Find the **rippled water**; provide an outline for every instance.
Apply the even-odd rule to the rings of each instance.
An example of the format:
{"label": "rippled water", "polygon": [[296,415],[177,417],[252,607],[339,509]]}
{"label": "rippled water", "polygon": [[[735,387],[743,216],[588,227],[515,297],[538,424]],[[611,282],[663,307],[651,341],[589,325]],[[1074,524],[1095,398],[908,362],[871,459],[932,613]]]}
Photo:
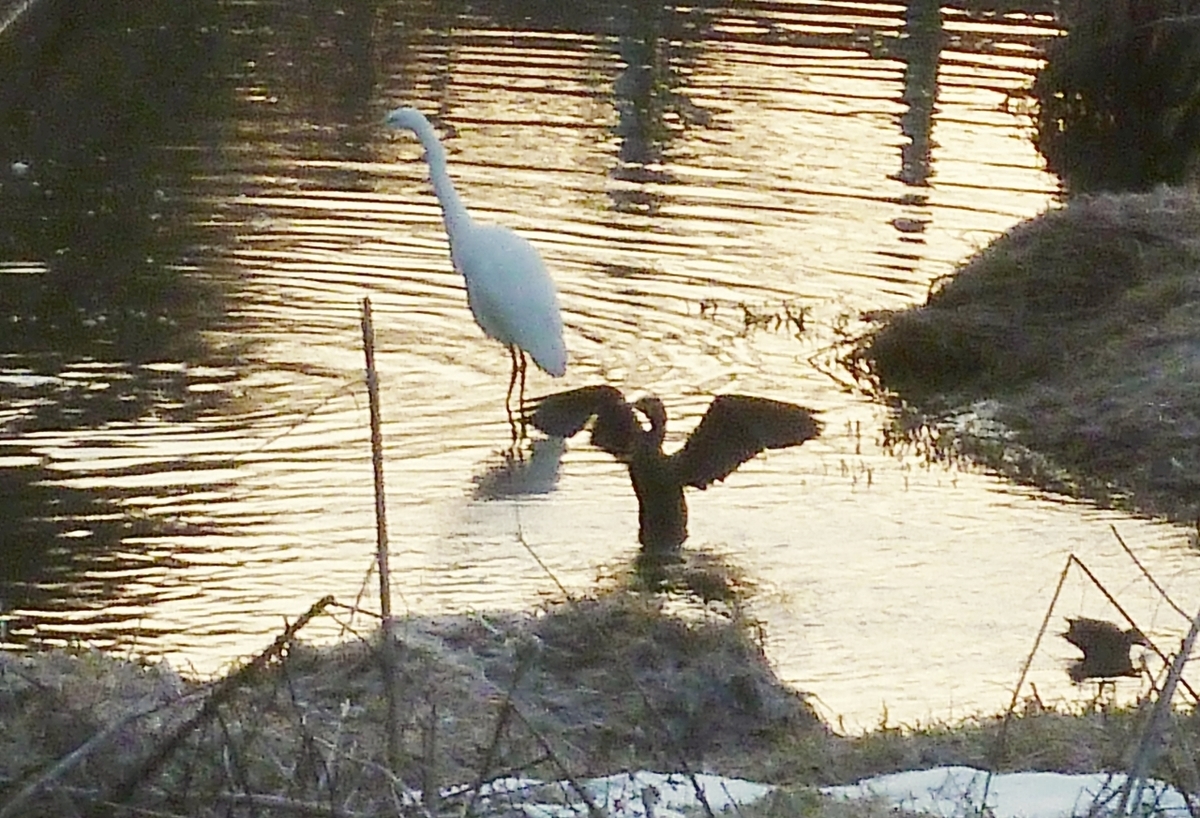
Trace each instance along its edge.
{"label": "rippled water", "polygon": [[[1050,205],[1057,183],[1040,169],[1022,99],[1051,21],[1026,13],[986,19],[944,10],[944,44],[906,23],[903,7],[862,3],[720,2],[661,7],[611,1],[564,13],[558,4],[309,3],[150,3],[72,30],[45,90],[5,117],[1,202],[9,225],[0,234],[3,453],[8,525],[0,537],[0,591],[13,643],[85,640],[163,655],[206,672],[253,651],[324,593],[378,605],[369,571],[375,529],[358,311],[364,295],[375,305],[397,609],[421,613],[530,607],[562,586],[577,593],[626,568],[636,552],[636,504],[622,467],[576,440],[563,451],[544,444],[517,475],[505,470],[507,354],[472,322],[416,141],[379,124],[396,104],[420,106],[442,129],[459,192],[477,218],[509,224],[537,244],[559,285],[572,363],[563,382],[532,373],[530,392],[602,382],[663,397],[672,420],[667,448],[680,443],[716,393],[737,391],[795,401],[821,410],[828,429],[819,441],[752,461],[723,484],[691,497],[691,549],[711,551],[748,574],[778,671],[850,728],[999,711],[1007,702],[1069,553],[1078,554],[1150,631],[1174,638],[1184,625],[1149,593],[1108,527],[1116,529],[1185,607],[1196,604],[1197,559],[1182,531],[1039,495],[975,470],[929,464],[919,452],[883,448],[887,410],[844,386],[832,346],[868,311],[905,307],[997,233]],[[1049,639],[1031,670],[1042,698],[1083,696],[1066,682],[1067,645]],[[1114,616],[1101,595],[1076,572],[1069,577],[1057,613]],[[748,320],[804,314],[804,326]]]}

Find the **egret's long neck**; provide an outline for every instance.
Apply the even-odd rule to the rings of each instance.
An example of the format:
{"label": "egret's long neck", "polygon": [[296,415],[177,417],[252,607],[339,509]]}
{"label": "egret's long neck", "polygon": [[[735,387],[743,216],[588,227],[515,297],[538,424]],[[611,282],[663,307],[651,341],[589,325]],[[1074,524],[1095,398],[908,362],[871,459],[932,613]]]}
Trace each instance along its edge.
{"label": "egret's long neck", "polygon": [[431,126],[425,124],[413,129],[424,149],[433,187],[442,209],[445,226],[453,248],[455,236],[470,222],[470,216],[458,195],[446,168],[446,153]]}

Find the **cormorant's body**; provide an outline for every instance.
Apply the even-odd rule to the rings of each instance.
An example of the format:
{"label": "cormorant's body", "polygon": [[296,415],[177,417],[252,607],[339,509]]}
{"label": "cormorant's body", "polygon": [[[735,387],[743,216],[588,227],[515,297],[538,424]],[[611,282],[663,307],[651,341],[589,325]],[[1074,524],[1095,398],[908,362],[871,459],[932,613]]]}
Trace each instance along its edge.
{"label": "cormorant's body", "polygon": [[[591,442],[626,464],[639,505],[639,542],[647,551],[671,551],[682,545],[687,536],[687,509],[684,491],[687,486],[703,489],[735,471],[740,465],[766,449],[799,445],[819,435],[820,425],[809,410],[791,403],[740,395],[717,396],[681,450],[667,456],[662,449],[666,428],[666,411],[660,399],[648,396],[630,404],[615,387],[600,385],[566,391],[539,399],[531,419],[534,426],[552,436],[569,437],[580,431],[593,416]],[[642,427],[635,412],[641,412],[649,421],[649,430]]]}
{"label": "cormorant's body", "polygon": [[1130,659],[1130,649],[1135,645],[1148,646],[1148,641],[1138,629],[1123,630],[1115,624],[1107,621],[1088,618],[1068,618],[1068,631],[1062,634],[1063,638],[1083,651],[1084,656],[1069,667],[1068,672],[1072,681],[1079,683],[1089,678],[1104,679],[1140,675]]}

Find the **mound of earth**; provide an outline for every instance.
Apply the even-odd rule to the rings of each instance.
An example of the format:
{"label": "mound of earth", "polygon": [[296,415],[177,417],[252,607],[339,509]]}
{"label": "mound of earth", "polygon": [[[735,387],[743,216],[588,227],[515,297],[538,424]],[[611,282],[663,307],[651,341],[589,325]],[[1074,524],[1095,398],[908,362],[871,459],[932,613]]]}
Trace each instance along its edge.
{"label": "mound of earth", "polygon": [[1004,473],[1041,486],[1179,521],[1195,522],[1200,515],[1200,199],[1194,190],[1162,188],[1152,193],[1083,196],[1011,229],[932,291],[925,305],[890,315],[861,341],[855,358],[883,387],[929,415],[948,417],[982,406],[1009,434],[976,434],[980,424],[953,424],[954,446]]}
{"label": "mound of earth", "polygon": [[[515,774],[557,780],[598,776],[629,769],[698,770],[719,766],[735,772],[779,744],[825,740],[829,734],[803,696],[779,683],[746,624],[733,616],[670,614],[660,597],[616,592],[549,606],[537,613],[403,618],[395,622],[393,668],[397,740],[388,747],[388,708],[377,639],[321,648],[281,640],[270,661],[255,663],[209,686],[183,679],[164,664],[145,665],[92,652],[54,652],[14,658],[0,653],[0,802],[11,815],[49,814],[69,800],[74,813],[80,806],[124,802],[132,807],[176,814],[271,814],[340,803],[349,814],[394,814],[398,806],[464,810],[476,784]],[[458,786],[460,795],[428,797]]]}

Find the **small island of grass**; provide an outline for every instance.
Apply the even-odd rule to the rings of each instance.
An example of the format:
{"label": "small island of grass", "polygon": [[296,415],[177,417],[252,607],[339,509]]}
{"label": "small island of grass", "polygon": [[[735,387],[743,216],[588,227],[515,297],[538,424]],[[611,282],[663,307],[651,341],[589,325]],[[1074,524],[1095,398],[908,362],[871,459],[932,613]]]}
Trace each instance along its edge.
{"label": "small island of grass", "polygon": [[890,315],[862,341],[855,358],[891,394],[930,417],[950,418],[973,410],[999,422],[1004,434],[976,433],[981,427],[995,432],[995,424],[946,423],[952,446],[990,467],[1022,481],[1140,513],[1191,523],[1200,518],[1200,196],[1191,189],[1161,188],[1151,193],[1083,195],[1011,229],[933,289],[925,305]]}

